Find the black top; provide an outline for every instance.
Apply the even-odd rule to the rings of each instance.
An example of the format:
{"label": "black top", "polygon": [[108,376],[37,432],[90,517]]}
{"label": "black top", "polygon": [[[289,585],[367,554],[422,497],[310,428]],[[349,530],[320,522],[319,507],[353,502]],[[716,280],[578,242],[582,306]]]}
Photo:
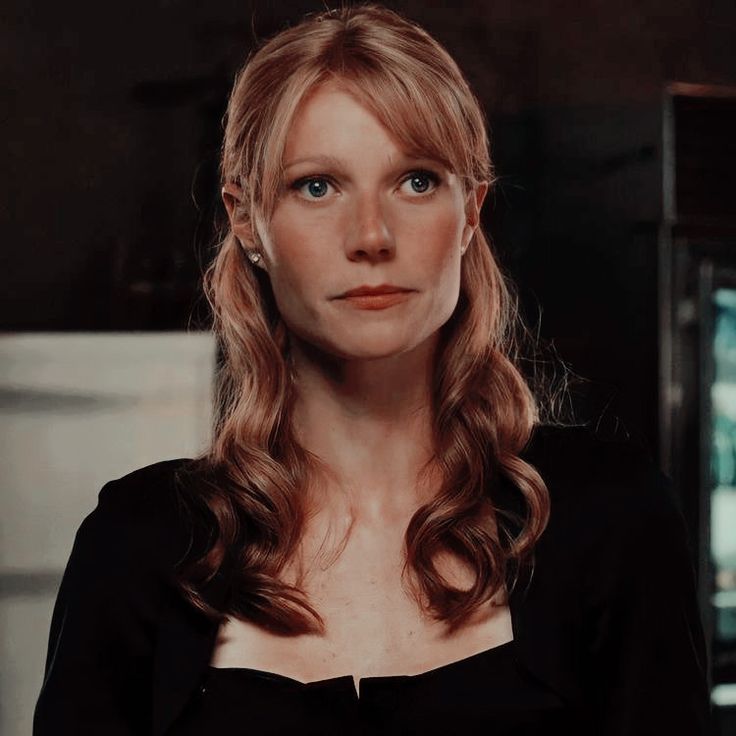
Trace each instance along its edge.
{"label": "black top", "polygon": [[202,685],[170,732],[172,736],[200,736],[204,734],[270,736],[297,733],[301,736],[354,736],[414,734],[425,736],[446,736],[453,733],[492,733],[498,736],[530,736],[540,734],[569,733],[569,713],[563,702],[553,691],[532,679],[516,660],[512,641],[450,664],[414,676],[387,676],[361,678],[359,698],[351,675],[306,683],[281,675],[250,668],[210,668]]}
{"label": "black top", "polygon": [[[710,733],[710,705],[705,642],[697,604],[694,569],[684,521],[673,500],[667,480],[644,451],[629,442],[603,440],[585,428],[537,427],[521,456],[538,470],[550,491],[550,521],[536,546],[533,576],[521,579],[509,598],[516,661],[527,678],[552,692],[581,726],[564,732],[600,736],[704,736]],[[139,736],[168,734],[206,680],[219,626],[185,601],[174,580],[177,563],[201,538],[182,515],[179,475],[192,466],[187,459],[159,462],[104,485],[98,503],[78,531],[54,609],[45,675],[34,718],[34,736]],[[489,493],[498,507],[523,515],[525,507],[520,491],[501,473],[489,479]],[[477,678],[473,712],[479,712],[495,690]],[[216,577],[206,595],[213,601],[227,599],[229,580]],[[250,706],[248,720],[258,718],[259,704]],[[434,706],[455,699],[423,698]]]}

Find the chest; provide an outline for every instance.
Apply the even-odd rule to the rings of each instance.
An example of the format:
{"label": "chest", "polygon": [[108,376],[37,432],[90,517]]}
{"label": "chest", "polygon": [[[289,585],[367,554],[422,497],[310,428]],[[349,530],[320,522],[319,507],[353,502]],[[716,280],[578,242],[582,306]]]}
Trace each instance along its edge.
{"label": "chest", "polygon": [[[489,649],[513,639],[510,610],[500,597],[487,603],[461,628],[448,635],[445,623],[430,617],[419,604],[404,573],[403,537],[357,532],[335,561],[314,556],[300,585],[325,622],[325,634],[285,637],[272,633],[250,622],[231,619],[220,627],[211,663],[215,667],[243,667],[278,673],[305,682],[352,674],[355,678],[388,675],[409,675],[427,671]],[[462,588],[470,584],[472,574],[448,557],[440,561],[440,569],[448,581]]]}

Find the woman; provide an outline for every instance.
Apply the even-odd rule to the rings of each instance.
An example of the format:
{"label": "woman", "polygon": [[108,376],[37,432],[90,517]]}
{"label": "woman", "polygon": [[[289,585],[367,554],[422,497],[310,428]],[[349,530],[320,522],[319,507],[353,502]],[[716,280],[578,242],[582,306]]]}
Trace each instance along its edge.
{"label": "woman", "polygon": [[386,9],[373,5],[322,13],[272,38],[249,59],[231,94],[222,159],[223,197],[230,225],[206,281],[223,353],[219,415],[212,445],[200,459],[160,462],[107,484],[77,536],[54,612],[46,677],[36,710],[35,734],[356,733],[446,733],[448,728],[502,734],[706,734],[708,705],[704,646],[683,522],[668,496],[664,476],[630,444],[603,442],[585,430],[541,425],[542,410],[516,365],[513,337],[518,323],[510,293],[478,224],[481,207],[493,178],[483,113],[454,61],[426,32]]}

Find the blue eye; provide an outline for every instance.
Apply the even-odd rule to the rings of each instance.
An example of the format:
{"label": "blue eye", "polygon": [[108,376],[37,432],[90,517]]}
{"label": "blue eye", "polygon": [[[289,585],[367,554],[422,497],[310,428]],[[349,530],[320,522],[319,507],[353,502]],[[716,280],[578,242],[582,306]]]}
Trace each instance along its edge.
{"label": "blue eye", "polygon": [[[328,193],[328,187],[333,186],[326,176],[310,176],[298,179],[291,184],[291,189],[301,193],[308,200],[315,200],[324,198]],[[432,193],[432,187],[436,188],[441,180],[439,176],[433,172],[426,170],[416,170],[409,173],[401,183],[410,182],[413,193],[420,195]]]}
{"label": "blue eye", "polygon": [[432,172],[423,170],[411,172],[411,175],[404,180],[411,183],[412,189],[415,193],[420,194],[426,193],[432,183],[436,187],[440,180],[438,176]]}
{"label": "blue eye", "polygon": [[307,178],[299,179],[292,184],[292,188],[298,191],[300,191],[306,187],[308,193],[310,198],[323,198],[327,192],[328,181],[321,177],[309,177]]}

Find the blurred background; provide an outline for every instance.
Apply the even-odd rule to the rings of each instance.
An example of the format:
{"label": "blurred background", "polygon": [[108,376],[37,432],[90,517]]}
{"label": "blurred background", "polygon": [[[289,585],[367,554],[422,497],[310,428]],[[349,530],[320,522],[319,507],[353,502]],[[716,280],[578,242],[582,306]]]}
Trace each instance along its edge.
{"label": "blurred background", "polygon": [[[30,734],[32,710],[41,682],[51,608],[76,529],[105,481],[148,463],[197,453],[208,438],[215,354],[199,289],[202,269],[210,260],[220,208],[216,173],[221,121],[233,76],[257,41],[323,6],[317,1],[135,0],[117,4],[6,1],[0,11],[1,178],[0,441],[0,734]],[[712,692],[721,734],[736,734],[736,136],[736,4],[731,0],[649,0],[582,3],[497,0],[453,3],[387,2],[426,27],[457,59],[488,112],[499,185],[483,216],[504,268],[518,282],[523,312],[581,379],[574,391],[576,413],[603,433],[627,434],[648,447],[668,475],[688,523],[711,662]]]}

